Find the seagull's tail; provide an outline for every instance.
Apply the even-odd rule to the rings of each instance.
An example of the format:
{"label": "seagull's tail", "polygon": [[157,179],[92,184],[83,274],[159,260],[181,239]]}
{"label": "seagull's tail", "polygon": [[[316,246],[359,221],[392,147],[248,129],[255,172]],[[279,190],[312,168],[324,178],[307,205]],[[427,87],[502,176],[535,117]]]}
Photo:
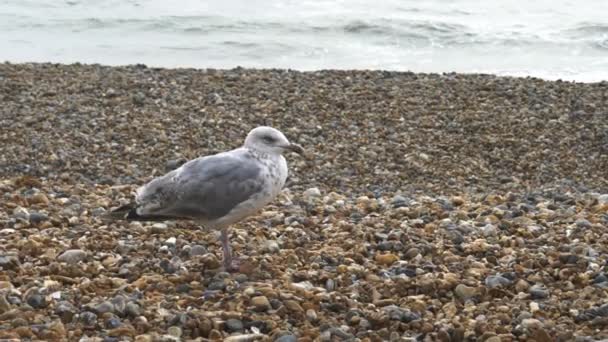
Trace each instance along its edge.
{"label": "seagull's tail", "polygon": [[160,215],[141,215],[137,213],[137,207],[136,203],[131,203],[124,205],[110,211],[103,216],[107,220],[116,220],[139,221],[163,221],[175,219],[182,219],[175,217]]}

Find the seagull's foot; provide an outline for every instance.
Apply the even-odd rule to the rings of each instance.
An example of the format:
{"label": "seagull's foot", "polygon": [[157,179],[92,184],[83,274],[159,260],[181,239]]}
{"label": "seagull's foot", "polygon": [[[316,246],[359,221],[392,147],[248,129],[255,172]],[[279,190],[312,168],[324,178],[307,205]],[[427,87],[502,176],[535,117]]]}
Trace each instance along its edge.
{"label": "seagull's foot", "polygon": [[232,257],[230,258],[225,258],[223,261],[224,266],[224,270],[227,272],[238,272],[240,269],[241,264],[241,260],[237,257]]}

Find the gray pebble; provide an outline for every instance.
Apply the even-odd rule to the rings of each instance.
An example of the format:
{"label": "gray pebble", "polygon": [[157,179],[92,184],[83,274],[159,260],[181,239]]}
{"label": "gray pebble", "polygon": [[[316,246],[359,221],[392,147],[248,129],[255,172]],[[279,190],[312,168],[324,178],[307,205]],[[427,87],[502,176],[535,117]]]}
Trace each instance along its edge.
{"label": "gray pebble", "polygon": [[285,334],[287,335],[283,335],[276,339],[275,338],[275,342],[297,342],[297,338],[295,335],[289,334]]}
{"label": "gray pebble", "polygon": [[29,215],[29,221],[36,224],[37,223],[39,223],[48,220],[48,216],[42,213],[36,212],[31,212]]}
{"label": "gray pebble", "polygon": [[166,259],[164,259],[160,261],[160,266],[163,270],[165,273],[172,274],[178,271],[178,266]]}
{"label": "gray pebble", "polygon": [[211,282],[207,288],[207,290],[216,291],[220,290],[224,290],[226,287],[226,285],[224,281],[222,280],[217,280],[212,282]]}
{"label": "gray pebble", "polygon": [[106,313],[113,313],[114,311],[114,305],[109,301],[105,301],[103,302],[98,304],[93,307],[94,312],[98,314],[99,315]]}
{"label": "gray pebble", "polygon": [[20,263],[18,257],[13,255],[0,255],[0,267],[5,270],[12,270],[17,269],[20,265]]}
{"label": "gray pebble", "polygon": [[505,287],[511,285],[512,281],[511,280],[499,275],[490,275],[492,276],[488,276],[485,280],[485,285],[489,288]]}
{"label": "gray pebble", "polygon": [[72,319],[76,313],[76,310],[74,306],[70,303],[66,301],[62,301],[56,304],[54,312],[59,316],[63,323],[68,323],[72,322]]}
{"label": "gray pebble", "polygon": [[578,228],[587,229],[593,228],[591,222],[585,219],[577,219],[575,223]]}
{"label": "gray pebble", "polygon": [[405,207],[410,205],[411,202],[412,201],[400,195],[395,195],[392,199],[391,201],[391,205],[395,208]]}
{"label": "gray pebble", "polygon": [[549,293],[548,289],[541,285],[533,285],[529,290],[530,296],[531,294],[532,299],[544,299],[548,297],[549,297]]}
{"label": "gray pebble", "polygon": [[61,262],[65,262],[69,264],[75,264],[85,259],[86,257],[86,252],[80,249],[72,249],[64,252],[60,255],[56,259]]}
{"label": "gray pebble", "polygon": [[138,304],[131,302],[130,302],[126,304],[125,309],[125,314],[128,316],[133,317],[137,317],[141,315],[141,310]]}
{"label": "gray pebble", "polygon": [[47,303],[46,302],[45,297],[37,293],[31,293],[26,299],[26,303],[31,306],[31,307],[36,309],[45,307]]}
{"label": "gray pebble", "polygon": [[125,314],[126,304],[126,298],[122,295],[118,295],[112,299],[111,302],[113,304],[114,308],[114,313],[118,314],[118,315],[122,316]]}
{"label": "gray pebble", "polygon": [[193,245],[190,250],[190,256],[196,256],[203,255],[207,253],[208,253],[207,248],[204,246],[196,244],[197,245]]}
{"label": "gray pebble", "polygon": [[382,308],[382,310],[386,312],[390,319],[400,321],[406,323],[408,323],[412,321],[419,320],[421,317],[417,314],[406,309],[401,308],[395,305],[390,305]]}
{"label": "gray pebble", "polygon": [[268,253],[276,253],[280,251],[280,247],[277,241],[273,240],[267,240],[264,244],[263,248],[262,250]]}
{"label": "gray pebble", "polygon": [[97,321],[97,315],[94,313],[89,311],[85,311],[81,313],[79,317],[79,321],[83,323],[84,326],[90,327],[96,325]]}
{"label": "gray pebble", "polygon": [[17,220],[28,221],[29,219],[29,214],[28,210],[22,207],[18,206],[19,207],[14,208],[12,213],[14,218],[19,219]]}
{"label": "gray pebble", "polygon": [[112,314],[109,318],[106,319],[105,324],[106,328],[109,329],[113,329],[117,328],[122,325],[122,323],[120,319],[116,316]]}
{"label": "gray pebble", "polygon": [[229,319],[225,321],[225,330],[230,333],[238,332],[242,332],[244,328],[243,322],[241,320],[237,319]]}

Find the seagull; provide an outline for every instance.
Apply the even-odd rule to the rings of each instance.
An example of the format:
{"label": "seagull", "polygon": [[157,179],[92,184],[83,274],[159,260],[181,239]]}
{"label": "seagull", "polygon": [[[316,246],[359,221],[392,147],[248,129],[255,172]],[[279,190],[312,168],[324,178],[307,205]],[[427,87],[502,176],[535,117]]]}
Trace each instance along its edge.
{"label": "seagull", "polygon": [[289,141],[281,131],[271,127],[261,126],[249,131],[242,147],[212,155],[196,158],[138,188],[133,202],[116,208],[109,213],[109,218],[136,221],[193,220],[205,228],[221,231],[220,239],[223,251],[223,266],[226,271],[234,271],[239,269],[238,260],[233,260],[229,240],[229,227],[234,224],[257,212],[274,199],[280,192],[284,185],[288,175],[288,168],[283,153],[291,151],[304,156],[304,151],[302,147]]}

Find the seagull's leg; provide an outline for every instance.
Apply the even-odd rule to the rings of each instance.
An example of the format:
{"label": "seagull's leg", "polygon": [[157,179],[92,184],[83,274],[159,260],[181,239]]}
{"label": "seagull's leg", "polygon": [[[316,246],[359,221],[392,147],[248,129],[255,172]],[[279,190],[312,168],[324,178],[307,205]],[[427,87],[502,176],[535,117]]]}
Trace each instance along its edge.
{"label": "seagull's leg", "polygon": [[228,227],[221,228],[221,235],[220,239],[222,244],[223,252],[223,263],[225,271],[233,271],[239,269],[238,260],[234,260],[235,264],[233,264],[233,261],[231,249],[229,241]]}

